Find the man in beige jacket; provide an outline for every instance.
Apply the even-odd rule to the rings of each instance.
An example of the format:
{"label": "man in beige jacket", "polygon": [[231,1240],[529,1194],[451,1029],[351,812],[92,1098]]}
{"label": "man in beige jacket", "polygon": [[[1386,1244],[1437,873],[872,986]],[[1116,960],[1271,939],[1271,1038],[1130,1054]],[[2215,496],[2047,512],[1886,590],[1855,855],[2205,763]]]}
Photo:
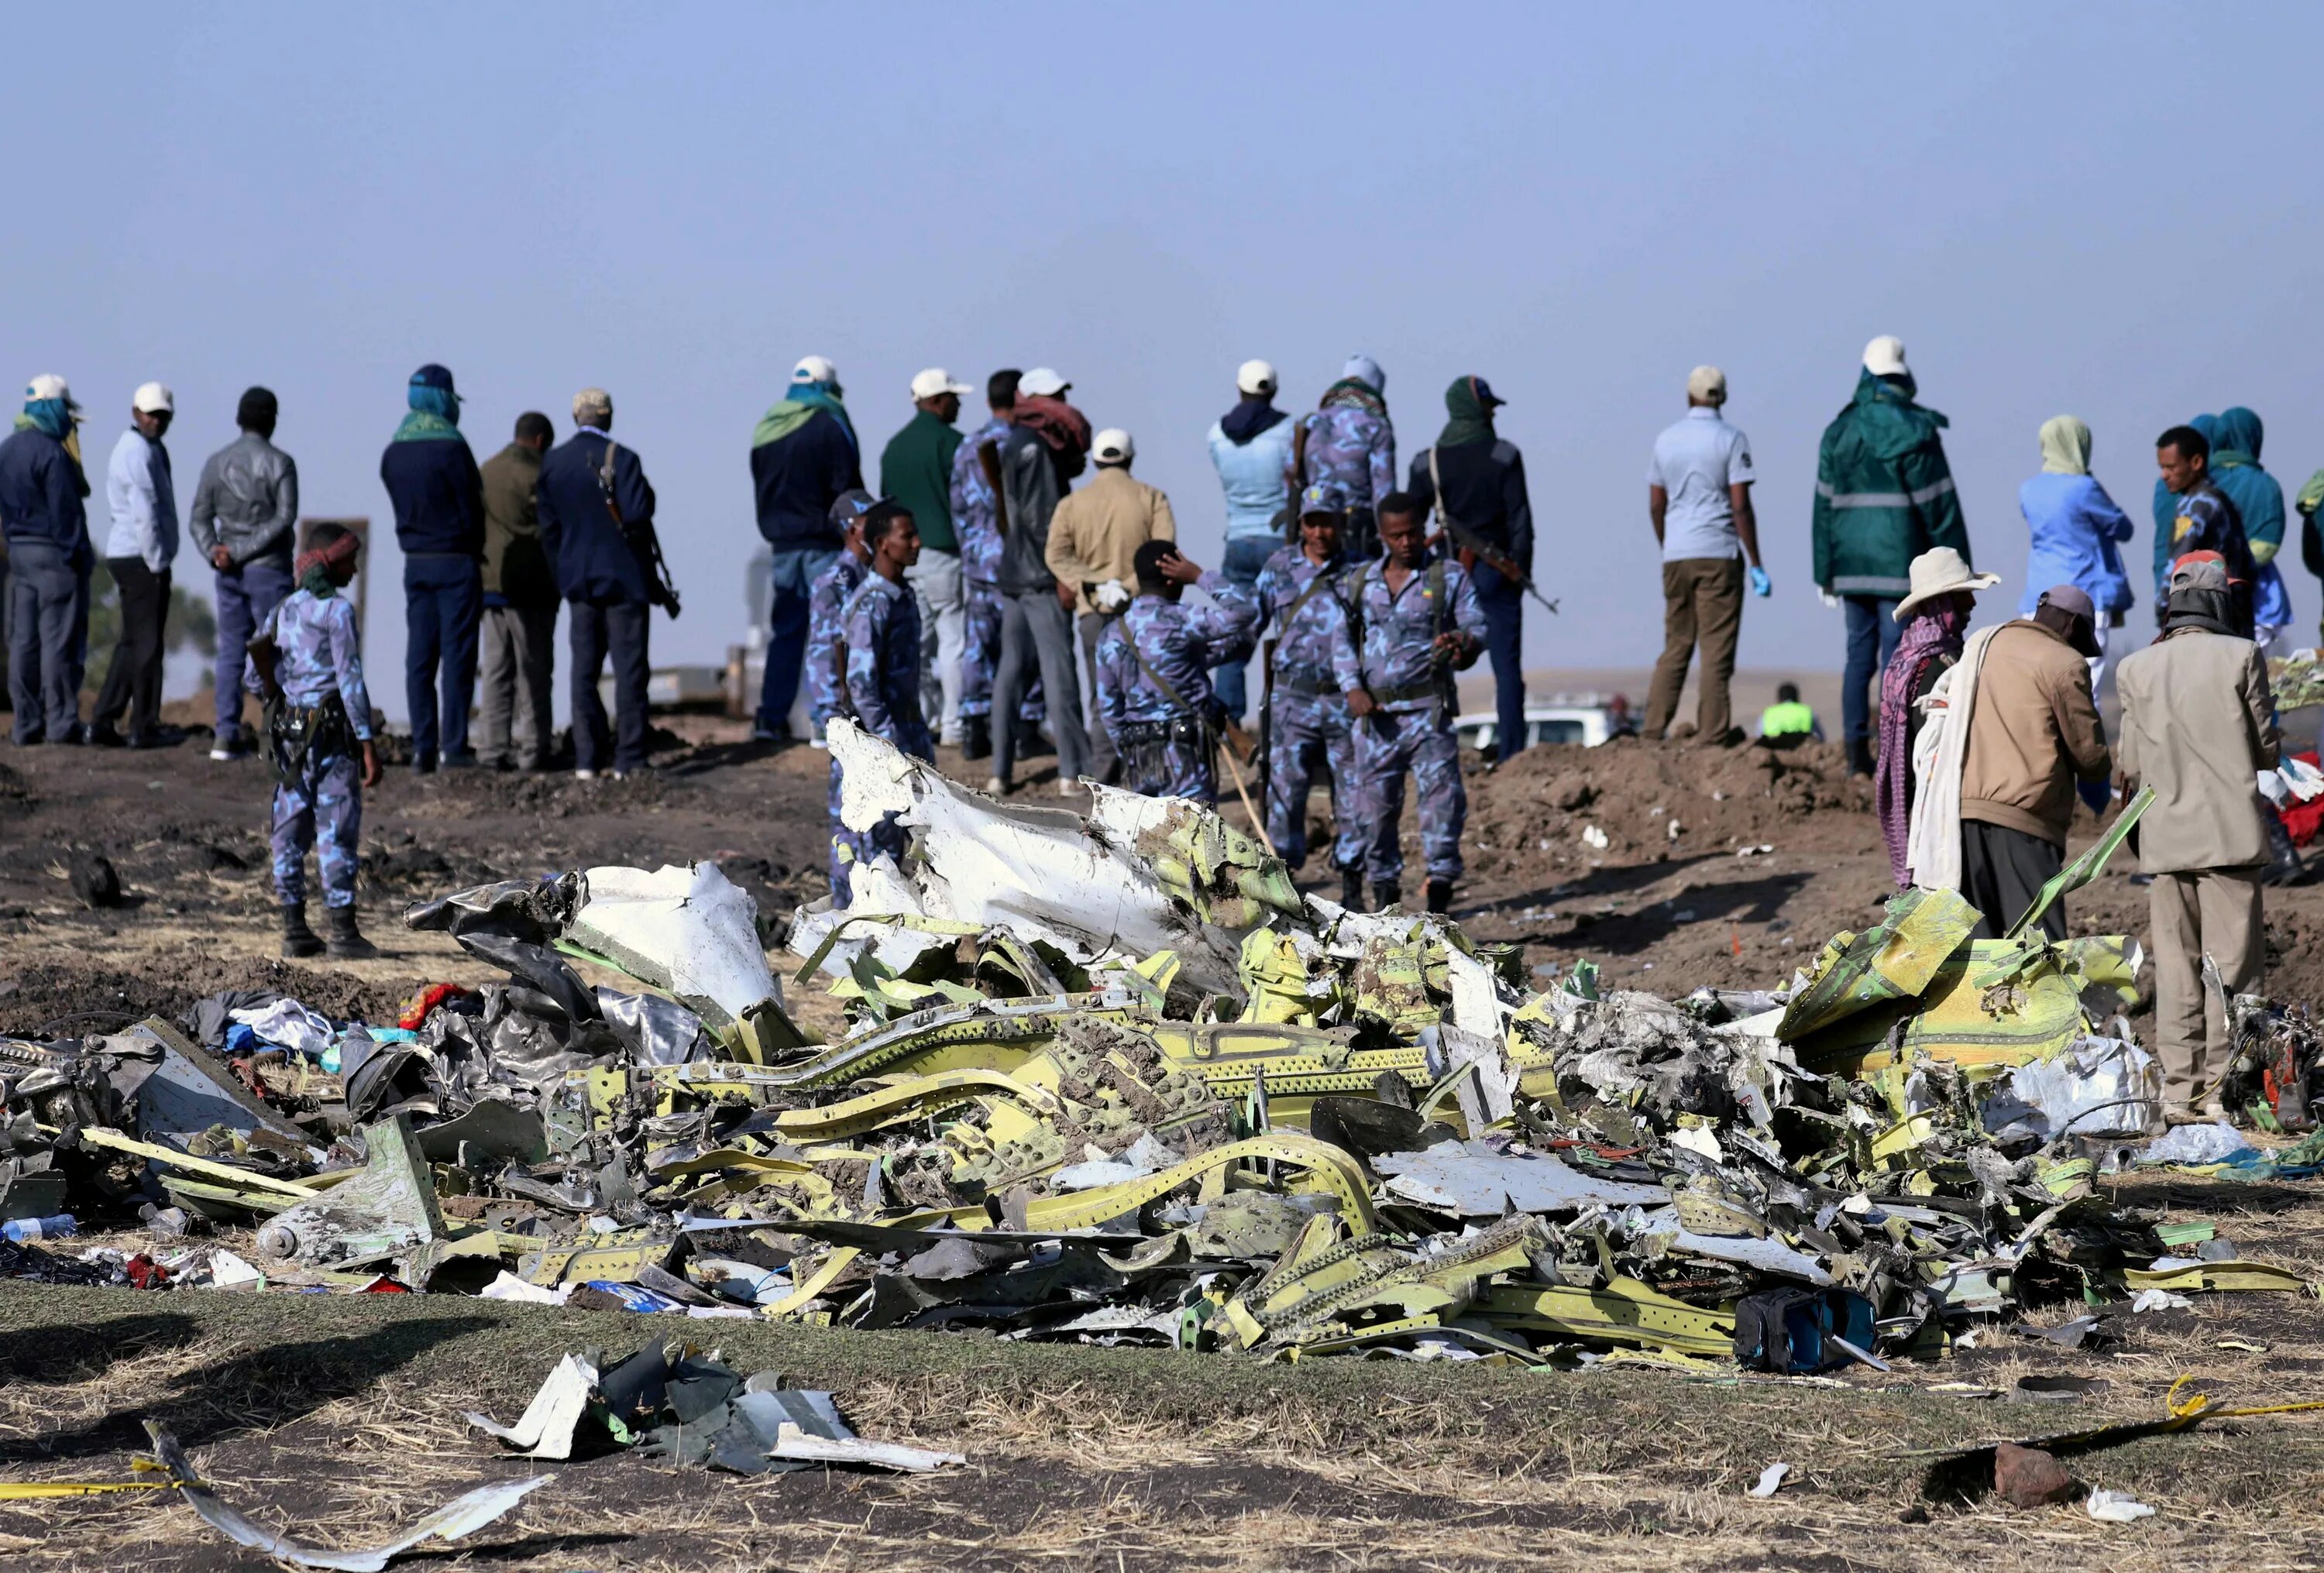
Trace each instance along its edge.
{"label": "man in beige jacket", "polygon": [[2203,989],[2201,961],[2210,956],[2229,995],[2257,991],[2263,981],[2262,873],[2270,851],[2255,777],[2278,762],[2278,732],[2267,672],[2257,647],[2239,632],[2226,570],[2214,553],[2182,558],[2171,575],[2163,637],[2121,661],[2116,676],[2121,706],[2120,785],[2126,794],[2150,786],[2156,795],[2135,831],[2135,842],[2150,886],[2150,949],[2155,970],[2157,1046],[2164,1074],[2165,1118],[2174,1125],[2220,1117],[2218,1085],[2230,1056],[2227,1021]]}
{"label": "man in beige jacket", "polygon": [[[2089,686],[2088,656],[2097,653],[2092,603],[2081,590],[2068,584],[2043,593],[2033,617],[2008,623],[1990,635],[1978,669],[1968,729],[1960,784],[1961,893],[1981,913],[1976,937],[1997,938],[2027,910],[2045,883],[2062,869],[2066,835],[2076,799],[2076,778],[2103,783],[2113,764]],[[2067,937],[2062,902],[2047,910],[2040,925],[2052,942]]]}
{"label": "man in beige jacket", "polygon": [[1138,548],[1150,539],[1176,540],[1175,520],[1166,494],[1130,475],[1136,447],[1129,432],[1111,428],[1097,434],[1090,450],[1096,472],[1088,485],[1061,500],[1052,519],[1046,550],[1046,565],[1056,580],[1059,600],[1069,612],[1077,611],[1083,695],[1091,745],[1090,777],[1111,784],[1120,771],[1118,752],[1094,704],[1095,649],[1103,627],[1140,592],[1133,561]]}

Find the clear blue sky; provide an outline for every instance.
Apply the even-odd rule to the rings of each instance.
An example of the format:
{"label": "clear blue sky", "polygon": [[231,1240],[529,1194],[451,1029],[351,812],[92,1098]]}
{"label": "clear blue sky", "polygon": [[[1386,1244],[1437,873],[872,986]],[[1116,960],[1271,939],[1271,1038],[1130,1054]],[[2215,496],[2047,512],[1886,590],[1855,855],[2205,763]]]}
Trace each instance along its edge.
{"label": "clear blue sky", "polygon": [[[2245,402],[2268,420],[2268,466],[2291,486],[2324,461],[2313,281],[2324,244],[2318,86],[2324,10],[2311,5],[1421,6],[1184,5],[1148,7],[884,5],[50,7],[11,15],[5,97],[15,129],[0,376],[61,372],[90,410],[89,448],[106,452],[143,379],[174,386],[181,496],[251,382],[275,388],[310,512],[387,514],[375,467],[417,363],[453,366],[480,458],[532,407],[558,419],[585,383],[613,391],[619,436],[645,457],[687,612],[656,627],[656,658],[715,660],[741,631],[741,566],[754,545],[747,442],[802,353],[831,355],[872,448],[908,415],[908,375],[936,363],[976,383],[996,364],[1058,366],[1096,424],[1129,427],[1197,555],[1214,553],[1222,515],[1202,439],[1246,356],[1270,358],[1304,409],[1357,348],[1381,360],[1403,455],[1434,437],[1449,379],[1480,373],[1509,400],[1501,429],[1526,450],[1541,540],[1536,570],[1566,612],[1528,619],[1528,658],[1558,666],[1645,664],[1659,648],[1659,590],[1643,501],[1646,453],[1698,361],[1723,364],[1759,463],[1758,508],[1777,594],[1746,617],[1743,664],[1838,665],[1840,630],[1805,580],[1816,437],[1849,392],[1868,336],[1901,335],[1948,437],[1979,562],[2018,580],[2025,547],[2015,499],[2044,417],[2072,411],[2096,430],[2096,472],[2141,524],[2129,555],[2143,589],[2153,434],[2197,411]],[[374,695],[401,715],[400,615],[392,594],[369,639]],[[2292,573],[2301,626],[2314,627],[2318,582]],[[180,577],[207,580],[189,545]]]}

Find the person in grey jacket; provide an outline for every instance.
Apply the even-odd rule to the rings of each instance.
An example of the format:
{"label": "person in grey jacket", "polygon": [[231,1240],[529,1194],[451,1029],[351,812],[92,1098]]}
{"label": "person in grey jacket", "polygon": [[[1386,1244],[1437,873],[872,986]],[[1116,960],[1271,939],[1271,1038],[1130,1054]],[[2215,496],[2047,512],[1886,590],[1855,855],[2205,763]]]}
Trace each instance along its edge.
{"label": "person in grey jacket", "polygon": [[255,744],[242,724],[245,644],[294,587],[291,572],[299,496],[295,462],[271,442],[279,412],[276,396],[264,387],[252,387],[240,397],[236,418],[241,433],[235,441],[209,456],[203,468],[191,508],[189,528],[197,546],[216,571],[217,649],[216,670],[216,732],[210,759],[226,761],[251,753]]}

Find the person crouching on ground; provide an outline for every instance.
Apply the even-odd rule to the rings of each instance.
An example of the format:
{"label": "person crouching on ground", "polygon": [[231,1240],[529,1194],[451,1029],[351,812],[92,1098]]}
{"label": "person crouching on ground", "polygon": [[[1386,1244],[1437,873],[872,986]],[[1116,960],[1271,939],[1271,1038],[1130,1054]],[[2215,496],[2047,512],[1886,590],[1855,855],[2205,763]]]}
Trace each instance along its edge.
{"label": "person crouching on ground", "polygon": [[[870,555],[869,573],[847,608],[844,623],[845,704],[859,726],[910,756],[933,763],[936,743],[922,707],[923,670],[922,624],[916,593],[907,582],[907,572],[919,560],[921,547],[913,514],[891,499],[882,499],[863,515],[861,534]],[[841,769],[835,757],[832,779],[835,841],[844,844],[840,855],[847,861],[868,861],[884,852],[900,864],[909,841],[892,810],[867,831],[851,831],[836,819]]]}
{"label": "person crouching on ground", "polygon": [[[276,774],[271,834],[272,867],[282,918],[282,952],[289,959],[325,953],[335,959],[369,959],[380,953],[357,929],[355,906],[363,787],[378,786],[381,776],[353,606],[337,593],[354,578],[359,541],[342,526],[318,524],[297,563],[298,588],[278,604],[250,645],[250,683],[266,704],[268,751]],[[328,919],[327,944],[306,923],[304,857],[316,848]]]}
{"label": "person crouching on ground", "polygon": [[[1249,658],[1259,624],[1259,608],[1250,591],[1196,565],[1168,538],[1148,538],[1136,547],[1131,564],[1139,592],[1120,617],[1110,619],[1096,646],[1094,667],[1100,716],[1118,748],[1126,787],[1148,796],[1178,797],[1212,805],[1217,798],[1214,750],[1222,718],[1212,685],[1211,668]],[[1184,587],[1197,584],[1213,597],[1213,605],[1191,609],[1182,603]]]}
{"label": "person crouching on ground", "polygon": [[1464,569],[1447,557],[1426,563],[1421,507],[1413,496],[1397,492],[1380,501],[1377,523],[1384,556],[1366,566],[1357,594],[1361,645],[1344,634],[1335,644],[1333,665],[1357,729],[1360,800],[1369,838],[1366,863],[1377,910],[1385,911],[1398,903],[1404,862],[1399,836],[1406,772],[1415,782],[1426,871],[1425,901],[1429,912],[1449,913],[1452,888],[1464,871],[1460,845],[1468,805],[1458,755],[1453,671],[1473,666],[1484,649],[1486,621]]}
{"label": "person crouching on ground", "polygon": [[2165,1120],[2174,1125],[2222,1117],[2218,1086],[2231,1050],[2227,1024],[2200,976],[2205,956],[2216,962],[2226,995],[2256,993],[2262,989],[2264,957],[2262,877],[2269,846],[2254,777],[2279,762],[2278,731],[2264,659],[2245,632],[2227,570],[2217,558],[2180,561],[2167,582],[2163,631],[2154,643],[2123,658],[2116,671],[2121,716],[2117,786],[2126,796],[2150,786],[2156,796],[2138,824],[2138,856],[2151,884],[2149,951],[2154,960],[2157,1047],[2164,1075]]}

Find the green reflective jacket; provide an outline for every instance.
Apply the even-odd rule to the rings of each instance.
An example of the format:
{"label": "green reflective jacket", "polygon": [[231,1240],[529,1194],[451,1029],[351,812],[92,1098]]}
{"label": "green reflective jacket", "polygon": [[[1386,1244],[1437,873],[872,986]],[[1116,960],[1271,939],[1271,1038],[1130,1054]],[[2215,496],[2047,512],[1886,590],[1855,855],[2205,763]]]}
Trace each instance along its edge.
{"label": "green reflective jacket", "polygon": [[1853,399],[1826,428],[1821,444],[1813,511],[1814,581],[1833,594],[1901,597],[1909,591],[1909,565],[1915,557],[1936,547],[1950,546],[1970,561],[1966,527],[1939,434],[1948,424],[1945,416],[1918,406],[1906,392],[1863,371]]}

